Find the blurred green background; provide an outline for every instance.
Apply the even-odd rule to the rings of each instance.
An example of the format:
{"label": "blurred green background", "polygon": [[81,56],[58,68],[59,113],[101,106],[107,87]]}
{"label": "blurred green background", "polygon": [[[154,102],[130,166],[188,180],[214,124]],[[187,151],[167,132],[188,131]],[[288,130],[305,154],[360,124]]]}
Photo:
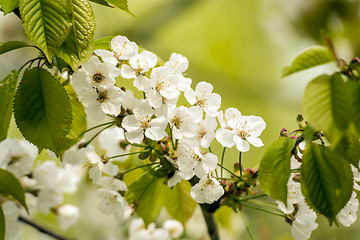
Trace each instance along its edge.
{"label": "blurred green background", "polygon": [[[97,24],[95,39],[110,36],[123,35],[150,51],[154,52],[166,61],[173,51],[187,57],[190,63],[186,75],[193,80],[193,88],[199,81],[206,81],[214,85],[214,91],[222,96],[222,110],[231,107],[236,107],[245,115],[255,115],[263,117],[268,126],[261,136],[265,146],[261,148],[251,147],[250,151],[243,154],[244,167],[253,167],[257,165],[265,150],[279,135],[280,130],[285,127],[293,131],[296,127],[296,115],[301,112],[301,98],[307,82],[315,75],[334,70],[332,64],[282,79],[280,79],[282,68],[290,64],[293,58],[304,49],[316,44],[323,45],[321,30],[333,40],[339,56],[347,61],[360,54],[360,1],[319,0],[315,1],[289,0],[164,0],[129,0],[129,9],[136,17],[130,15],[117,9],[112,9],[93,4]],[[256,239],[292,239],[289,225],[279,217],[244,208],[244,216]],[[360,234],[359,221],[349,228],[333,226],[329,227],[327,221],[318,217],[319,228],[313,232],[311,239],[359,239]],[[250,239],[239,216],[225,209],[217,215],[222,226],[221,233],[224,239]],[[14,68],[18,68],[34,55],[34,50],[26,49],[0,56],[0,77],[4,77]],[[12,14],[0,17],[0,41],[25,39],[20,21]],[[230,167],[237,159],[237,150],[231,149],[226,152],[226,165]],[[214,153],[222,154],[218,143],[213,143]],[[189,232],[194,231],[195,238],[206,239],[202,234],[196,235],[196,230],[189,226]],[[72,228],[71,232],[78,234],[85,230],[81,228]],[[91,225],[91,221],[87,218],[85,227]],[[26,230],[29,236],[33,234],[33,230]]]}

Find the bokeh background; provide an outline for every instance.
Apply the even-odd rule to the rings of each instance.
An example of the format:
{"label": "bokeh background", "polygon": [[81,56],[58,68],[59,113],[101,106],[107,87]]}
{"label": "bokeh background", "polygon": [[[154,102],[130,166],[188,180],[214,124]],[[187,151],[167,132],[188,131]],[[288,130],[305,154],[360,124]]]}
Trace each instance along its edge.
{"label": "bokeh background", "polygon": [[[256,167],[265,150],[279,135],[280,130],[285,127],[291,130],[296,129],[296,115],[301,112],[301,100],[306,83],[319,73],[334,71],[335,65],[330,64],[285,78],[280,78],[283,67],[290,64],[293,58],[305,48],[315,45],[324,45],[321,31],[333,40],[339,56],[348,61],[353,57],[360,55],[360,2],[356,0],[319,0],[313,1],[291,0],[175,0],[128,0],[130,10],[136,17],[119,10],[93,4],[97,24],[95,39],[109,36],[124,35],[146,49],[155,53],[166,61],[174,51],[187,57],[190,63],[186,75],[193,80],[193,88],[199,81],[206,81],[214,85],[214,91],[222,96],[222,110],[231,107],[236,107],[245,115],[256,115],[262,117],[268,125],[261,137],[265,145],[261,148],[252,147],[250,151],[243,154],[243,164],[247,167]],[[78,193],[86,202],[75,203],[79,198],[69,196],[68,199],[81,207],[82,218],[79,225],[70,229],[69,235],[82,236],[77,239],[120,239],[117,234],[120,230],[111,217],[101,216],[96,213],[97,197],[83,190]],[[279,239],[292,239],[289,226],[282,218],[254,210],[244,208],[243,214],[255,238],[264,240]],[[229,209],[224,209],[216,214],[221,227],[221,239],[250,239],[239,214],[232,213]],[[349,228],[333,226],[329,227],[326,219],[318,217],[319,228],[313,232],[311,239],[324,239],[331,240],[360,238],[360,220]],[[0,15],[0,41],[15,40],[27,40],[19,20],[14,14]],[[19,68],[36,53],[31,49],[22,49],[0,56],[0,78],[5,77],[13,68]],[[205,228],[201,215],[197,213],[187,226],[188,235],[195,239],[206,239]],[[21,239],[50,239],[29,228],[26,228]],[[226,151],[226,165],[230,167],[237,159],[236,149]],[[214,142],[214,152],[221,155],[221,148]],[[56,220],[38,216],[42,220],[50,223]],[[16,130],[13,126],[9,136],[17,136]]]}

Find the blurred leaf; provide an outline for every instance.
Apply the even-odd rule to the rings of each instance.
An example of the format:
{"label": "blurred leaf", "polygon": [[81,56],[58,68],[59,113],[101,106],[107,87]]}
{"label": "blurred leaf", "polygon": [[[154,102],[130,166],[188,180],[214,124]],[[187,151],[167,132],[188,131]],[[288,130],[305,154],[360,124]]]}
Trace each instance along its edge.
{"label": "blurred leaf", "polygon": [[130,11],[128,7],[128,1],[126,0],[107,0],[105,1],[112,5],[132,15],[133,16],[134,16]]}
{"label": "blurred leaf", "polygon": [[69,34],[65,40],[62,44],[58,49],[56,53],[59,57],[68,63],[74,71],[91,56],[93,49],[93,37],[95,30],[95,20],[94,16],[93,11],[90,4],[88,0],[71,0],[72,4],[72,26]]}
{"label": "blurred leaf", "polygon": [[62,145],[65,137],[69,134],[71,123],[72,125],[72,117],[70,100],[64,88],[57,79],[52,76],[47,70],[40,68],[33,68],[25,72],[19,86],[15,96],[14,109],[14,114],[17,125],[25,138],[40,148],[46,148],[51,150],[58,155],[64,150]]}
{"label": "blurred leaf", "polygon": [[165,201],[165,206],[168,212],[172,217],[173,218],[179,221],[184,224],[186,223],[193,214],[198,204],[194,200],[191,196],[190,193],[191,185],[188,181],[182,180],[181,182],[174,186],[166,197],[167,197]]}
{"label": "blurred leaf", "polygon": [[260,163],[259,172],[259,180],[261,188],[264,192],[273,198],[281,201],[287,206],[287,185],[290,173],[290,163],[291,151],[295,143],[295,139],[291,139],[286,137],[281,137],[273,143],[266,151]]}
{"label": "blurred leaf", "polygon": [[351,119],[351,93],[349,83],[344,81],[340,74],[337,73],[331,76],[327,75],[322,75],[312,80],[307,86],[304,94],[303,107],[304,113],[311,126],[318,130],[323,130],[330,139],[334,145],[342,137],[346,130]]}
{"label": "blurred leaf", "polygon": [[19,41],[7,41],[9,42],[0,43],[0,54],[3,54],[10,51],[25,47],[29,46],[30,45],[25,42]]}
{"label": "blurred leaf", "polygon": [[20,0],[19,5],[21,17],[25,32],[31,41],[42,50],[50,63],[52,60],[52,55],[56,50],[59,47],[69,34],[72,23],[71,8],[71,4],[70,0]]}
{"label": "blurred leaf", "polygon": [[150,224],[150,223],[155,221],[165,203],[166,197],[169,190],[168,186],[164,184],[164,178],[156,178],[147,172],[144,174],[131,184],[129,185],[128,190],[125,195],[128,202],[135,202],[136,208],[136,212],[144,221],[146,225]]}
{"label": "blurred leaf", "polygon": [[5,15],[11,12],[18,6],[19,0],[0,0],[0,3],[1,9],[4,13]]}
{"label": "blurred leaf", "polygon": [[337,143],[336,145],[332,146],[332,149],[338,153],[342,156],[350,163],[354,166],[359,169],[360,144],[359,137],[352,123],[349,128],[344,135]]}
{"label": "blurred leaf", "polygon": [[25,199],[25,192],[20,183],[18,179],[10,172],[1,168],[0,169],[0,193],[13,196],[21,205],[25,207],[25,208],[28,213],[28,210]]}
{"label": "blurred leaf", "polygon": [[111,51],[110,45],[111,41],[114,37],[115,36],[108,36],[110,37],[106,37],[99,39],[95,40],[94,43],[94,47],[95,51],[97,49],[103,49]]}
{"label": "blurred leaf", "polygon": [[302,161],[301,172],[301,187],[307,203],[312,209],[328,218],[331,225],[334,220],[339,212],[346,204],[350,198],[353,186],[353,178],[350,166],[343,157],[332,151],[327,147],[310,142],[306,146]]}
{"label": "blurred leaf", "polygon": [[0,137],[0,142],[6,139],[10,123],[13,110],[13,101],[16,89],[18,77],[18,71],[14,70],[4,79],[4,80],[0,82]]}
{"label": "blurred leaf", "polygon": [[1,206],[0,207],[0,240],[5,240],[6,227],[5,224],[5,218],[4,213]]}
{"label": "blurred leaf", "polygon": [[284,68],[282,75],[282,77],[284,77],[300,71],[308,69],[317,66],[331,62],[335,60],[332,55],[330,51],[327,48],[319,46],[314,46],[305,50],[296,57],[293,61],[290,66]]}
{"label": "blurred leaf", "polygon": [[350,82],[352,91],[352,98],[353,102],[352,102],[351,106],[353,106],[353,111],[352,120],[354,124],[358,134],[358,135],[360,139],[360,82]]}

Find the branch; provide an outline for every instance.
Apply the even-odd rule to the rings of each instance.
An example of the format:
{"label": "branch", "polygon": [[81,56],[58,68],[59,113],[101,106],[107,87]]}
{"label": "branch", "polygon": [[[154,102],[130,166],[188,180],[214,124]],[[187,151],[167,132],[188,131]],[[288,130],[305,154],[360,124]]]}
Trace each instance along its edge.
{"label": "branch", "polygon": [[38,230],[38,231],[43,233],[54,238],[54,239],[61,240],[71,240],[58,234],[31,220],[23,217],[21,216],[19,216],[18,220],[28,225],[33,227]]}

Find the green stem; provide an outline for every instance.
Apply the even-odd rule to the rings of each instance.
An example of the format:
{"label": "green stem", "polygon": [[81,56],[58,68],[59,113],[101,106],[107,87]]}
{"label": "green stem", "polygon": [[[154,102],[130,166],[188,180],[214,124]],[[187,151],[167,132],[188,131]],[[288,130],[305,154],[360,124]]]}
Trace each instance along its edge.
{"label": "green stem", "polygon": [[157,163],[152,163],[139,166],[136,167],[128,170],[122,173],[124,175],[127,173],[137,169],[153,165],[157,164],[161,164],[161,162],[155,162]]}
{"label": "green stem", "polygon": [[240,176],[242,176],[242,170],[243,172],[242,163],[242,153],[243,152],[239,151],[239,162],[240,172]]}
{"label": "green stem", "polygon": [[240,210],[239,213],[243,221],[244,225],[252,240],[256,240],[255,239],[250,230]]}
{"label": "green stem", "polygon": [[[234,173],[229,170],[225,167],[219,164],[217,164],[220,168],[221,166],[221,170],[224,169],[231,174],[237,178],[242,181],[241,177],[238,176]],[[222,178],[222,173],[221,176]]]}
{"label": "green stem", "polygon": [[84,144],[84,147],[87,147],[100,133],[109,128],[113,126],[115,124],[112,124],[102,129],[92,137],[89,141]]}
{"label": "green stem", "polygon": [[264,209],[249,205],[242,203],[241,204],[241,205],[246,207],[261,211],[277,216],[284,217],[286,216],[283,214],[275,213]]}
{"label": "green stem", "polygon": [[263,197],[268,195],[265,194],[258,194],[260,195],[256,195],[251,197],[239,199],[241,201],[245,201],[258,198]]}
{"label": "green stem", "polygon": [[223,168],[222,170],[223,166],[223,164],[226,148],[225,146],[223,149],[221,160],[221,167],[222,167],[220,171],[221,171],[220,176],[223,177]]}
{"label": "green stem", "polygon": [[85,131],[80,135],[83,135],[88,132],[92,130],[109,124],[113,124],[116,122],[113,121],[111,122],[109,122],[98,125],[86,130],[87,131]]}
{"label": "green stem", "polygon": [[126,156],[133,155],[142,153],[146,152],[151,151],[151,149],[147,149],[147,150],[135,152],[125,153],[127,154],[122,154],[114,156],[108,157],[108,159],[110,159]]}
{"label": "green stem", "polygon": [[176,150],[175,145],[173,139],[172,127],[170,126],[169,125],[170,136],[172,145],[174,150]]}

